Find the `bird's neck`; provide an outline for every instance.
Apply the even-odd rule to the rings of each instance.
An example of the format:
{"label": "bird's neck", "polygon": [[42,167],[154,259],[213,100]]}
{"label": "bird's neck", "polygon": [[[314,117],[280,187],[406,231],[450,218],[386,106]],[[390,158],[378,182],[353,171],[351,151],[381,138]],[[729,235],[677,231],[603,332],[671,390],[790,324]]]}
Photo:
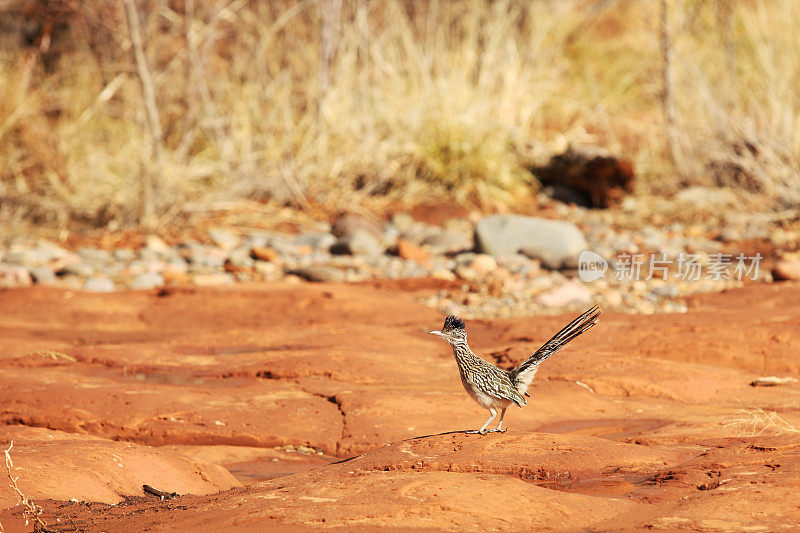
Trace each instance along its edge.
{"label": "bird's neck", "polygon": [[452,349],[456,360],[459,366],[465,365],[468,361],[477,357],[471,350],[466,340],[461,340],[451,344]]}

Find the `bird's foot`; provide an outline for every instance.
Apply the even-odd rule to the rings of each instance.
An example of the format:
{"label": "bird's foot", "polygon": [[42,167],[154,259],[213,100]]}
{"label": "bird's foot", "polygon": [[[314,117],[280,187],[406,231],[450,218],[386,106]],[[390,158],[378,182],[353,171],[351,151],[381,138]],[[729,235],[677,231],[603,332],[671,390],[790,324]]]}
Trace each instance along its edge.
{"label": "bird's foot", "polygon": [[496,432],[505,433],[506,431],[506,429],[494,428],[496,429],[491,429],[487,430],[487,433],[491,433]]}
{"label": "bird's foot", "polygon": [[464,432],[467,434],[484,434],[486,433],[480,430],[468,430]]}

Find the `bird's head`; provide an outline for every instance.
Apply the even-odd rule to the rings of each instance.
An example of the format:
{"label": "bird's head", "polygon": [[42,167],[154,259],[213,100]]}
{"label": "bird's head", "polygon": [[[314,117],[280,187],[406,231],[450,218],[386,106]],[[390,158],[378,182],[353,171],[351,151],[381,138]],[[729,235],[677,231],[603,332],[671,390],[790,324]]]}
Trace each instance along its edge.
{"label": "bird's head", "polygon": [[452,344],[460,340],[466,339],[466,333],[464,321],[455,316],[448,316],[445,320],[443,327],[440,331],[430,331],[429,334],[437,335],[443,338],[448,342]]}

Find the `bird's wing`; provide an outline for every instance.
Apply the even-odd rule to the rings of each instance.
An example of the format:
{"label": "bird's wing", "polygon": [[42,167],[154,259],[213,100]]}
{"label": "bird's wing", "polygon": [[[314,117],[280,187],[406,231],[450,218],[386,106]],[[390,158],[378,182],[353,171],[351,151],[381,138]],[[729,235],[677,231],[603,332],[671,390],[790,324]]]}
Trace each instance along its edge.
{"label": "bird's wing", "polygon": [[487,366],[492,375],[490,379],[483,380],[480,384],[486,393],[499,398],[508,400],[520,406],[526,405],[527,401],[518,391],[507,372],[487,362]]}
{"label": "bird's wing", "polygon": [[598,306],[593,306],[557,333],[516,369],[509,371],[509,376],[517,391],[522,394],[526,392],[534,378],[539,365],[542,361],[566,347],[569,342],[595,325],[601,311]]}

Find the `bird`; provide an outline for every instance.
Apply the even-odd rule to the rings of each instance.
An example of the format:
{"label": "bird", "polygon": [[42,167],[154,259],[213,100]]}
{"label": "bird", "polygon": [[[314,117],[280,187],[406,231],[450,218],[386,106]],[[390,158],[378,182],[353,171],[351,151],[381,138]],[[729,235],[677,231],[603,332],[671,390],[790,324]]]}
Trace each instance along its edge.
{"label": "bird", "polygon": [[[473,353],[468,344],[465,324],[463,320],[453,315],[447,316],[441,330],[431,331],[429,333],[443,338],[451,345],[459,371],[462,384],[469,396],[482,407],[490,412],[490,416],[481,429],[467,432],[485,435],[491,432],[506,432],[502,427],[503,419],[507,408],[512,404],[522,407],[527,404],[528,390],[541,363],[548,358],[566,347],[569,342],[595,325],[601,312],[599,307],[592,306],[557,333],[519,366],[511,370],[504,370],[482,359]],[[500,410],[500,421],[495,429],[486,429],[497,415]]]}

